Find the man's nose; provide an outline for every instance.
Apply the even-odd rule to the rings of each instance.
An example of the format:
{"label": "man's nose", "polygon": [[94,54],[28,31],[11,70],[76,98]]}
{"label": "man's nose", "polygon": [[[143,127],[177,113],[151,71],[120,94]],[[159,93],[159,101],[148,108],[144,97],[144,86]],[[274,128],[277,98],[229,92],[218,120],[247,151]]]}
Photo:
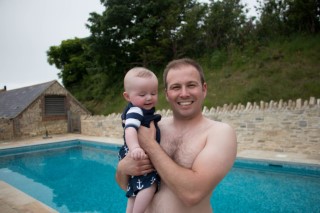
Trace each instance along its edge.
{"label": "man's nose", "polygon": [[189,95],[189,91],[188,91],[187,87],[183,86],[181,89],[181,94],[179,94],[183,97],[184,97]]}

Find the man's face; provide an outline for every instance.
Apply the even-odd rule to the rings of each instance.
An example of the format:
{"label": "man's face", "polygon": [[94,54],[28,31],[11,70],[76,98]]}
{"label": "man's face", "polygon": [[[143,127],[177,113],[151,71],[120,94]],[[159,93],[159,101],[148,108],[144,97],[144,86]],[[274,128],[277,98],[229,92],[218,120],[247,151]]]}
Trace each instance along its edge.
{"label": "man's face", "polygon": [[167,82],[166,97],[171,106],[174,115],[184,119],[192,118],[202,113],[202,104],[207,92],[207,86],[205,82],[202,86],[199,73],[193,66],[189,65],[185,65],[175,69],[171,69],[168,73],[167,78]]}

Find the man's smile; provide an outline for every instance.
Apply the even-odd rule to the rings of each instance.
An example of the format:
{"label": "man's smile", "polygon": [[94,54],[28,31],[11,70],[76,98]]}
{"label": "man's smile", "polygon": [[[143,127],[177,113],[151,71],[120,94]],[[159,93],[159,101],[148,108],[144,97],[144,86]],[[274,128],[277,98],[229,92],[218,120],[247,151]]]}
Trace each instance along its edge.
{"label": "man's smile", "polygon": [[178,104],[184,106],[190,105],[194,102],[192,101],[181,101],[179,102],[178,103]]}

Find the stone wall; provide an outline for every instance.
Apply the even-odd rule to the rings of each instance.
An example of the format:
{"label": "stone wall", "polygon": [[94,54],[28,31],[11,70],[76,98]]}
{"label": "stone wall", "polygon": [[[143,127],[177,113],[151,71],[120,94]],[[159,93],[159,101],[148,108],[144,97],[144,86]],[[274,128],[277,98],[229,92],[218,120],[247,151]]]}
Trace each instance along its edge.
{"label": "stone wall", "polygon": [[3,140],[9,140],[13,139],[14,135],[13,134],[13,120],[3,119],[5,118],[0,118],[0,141]]}
{"label": "stone wall", "polygon": [[83,135],[96,136],[103,137],[122,138],[123,134],[123,129],[121,125],[121,115],[119,114],[110,114],[112,115],[104,116],[98,116],[100,115],[92,116],[81,116],[81,132]]}
{"label": "stone wall", "polygon": [[[311,96],[310,100],[302,101],[301,99],[285,102],[281,100],[277,102],[272,101],[268,102],[252,103],[233,105],[224,105],[223,107],[211,108],[204,107],[203,114],[207,117],[211,119],[224,122],[229,124],[236,130],[238,143],[238,150],[261,150],[283,152],[287,152],[302,153],[310,155],[320,154],[320,99],[316,99]],[[81,132],[85,135],[122,138],[122,131],[120,114],[113,114],[106,116],[81,116]],[[156,112],[164,116],[170,116],[172,112],[169,109]]]}
{"label": "stone wall", "polygon": [[41,135],[45,135],[47,130],[50,134],[56,134],[67,133],[67,120],[66,118],[62,119],[43,119],[44,115],[43,114],[43,99],[41,98],[37,100],[24,111],[19,117],[19,119],[15,122],[19,122],[19,134],[15,136],[26,138],[27,137]]}
{"label": "stone wall", "polygon": [[284,102],[280,100],[279,102],[270,101],[269,103],[261,102],[259,104],[253,103],[249,103],[245,106],[241,105],[233,106],[226,106],[216,109],[204,110],[205,115],[212,119],[228,123],[236,129],[239,150],[263,150],[283,152],[289,152],[302,153],[310,155],[315,154],[320,154],[320,99],[310,98],[310,100],[302,102],[301,98],[294,102],[292,101]]}

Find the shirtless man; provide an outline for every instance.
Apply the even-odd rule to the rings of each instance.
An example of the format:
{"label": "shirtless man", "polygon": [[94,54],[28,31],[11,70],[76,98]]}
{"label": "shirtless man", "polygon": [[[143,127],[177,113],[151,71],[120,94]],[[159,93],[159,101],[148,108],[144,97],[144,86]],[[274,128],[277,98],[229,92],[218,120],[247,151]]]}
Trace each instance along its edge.
{"label": "shirtless man", "polygon": [[[224,123],[218,122],[205,118],[202,114],[202,105],[207,93],[207,85],[205,82],[202,69],[197,63],[190,59],[181,59],[170,62],[167,66],[164,72],[164,77],[166,98],[172,109],[173,113],[172,117],[164,118],[158,123],[161,130],[161,141],[159,145],[154,138],[155,133],[155,129],[153,125],[149,128],[140,127],[139,132],[139,141],[161,178],[161,185],[159,190],[154,197],[146,212],[151,213],[175,213],[179,212],[188,213],[208,213],[213,211],[210,202],[210,198],[214,189],[225,176],[231,168],[236,157],[236,135],[234,130],[228,125]],[[149,160],[133,161],[126,158],[119,162],[116,175],[116,179],[120,186],[125,189],[129,175],[139,175],[147,173],[152,170]]]}

